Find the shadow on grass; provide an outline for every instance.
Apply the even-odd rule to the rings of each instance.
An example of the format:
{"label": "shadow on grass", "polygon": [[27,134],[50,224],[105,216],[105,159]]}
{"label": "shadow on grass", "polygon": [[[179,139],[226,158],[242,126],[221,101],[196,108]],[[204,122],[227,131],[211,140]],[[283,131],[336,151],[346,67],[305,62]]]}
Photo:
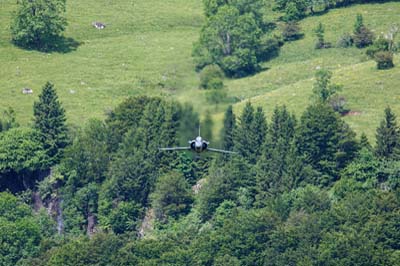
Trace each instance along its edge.
{"label": "shadow on grass", "polygon": [[75,39],[68,37],[61,36],[53,38],[46,43],[37,43],[33,44],[23,45],[16,43],[14,44],[23,49],[36,51],[48,53],[69,53],[77,50],[77,49],[82,43],[75,40]]}

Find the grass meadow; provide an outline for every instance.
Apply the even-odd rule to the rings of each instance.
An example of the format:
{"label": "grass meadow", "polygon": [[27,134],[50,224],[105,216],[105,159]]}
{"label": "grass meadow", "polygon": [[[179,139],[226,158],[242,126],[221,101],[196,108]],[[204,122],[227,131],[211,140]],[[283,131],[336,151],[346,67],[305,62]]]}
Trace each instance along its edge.
{"label": "grass meadow", "polygon": [[[80,45],[66,53],[60,52],[45,53],[19,49],[10,43],[9,27],[16,4],[16,0],[1,0],[0,5],[0,109],[10,106],[16,110],[18,121],[25,126],[32,121],[32,106],[45,82],[49,80],[55,84],[61,101],[67,112],[67,117],[70,124],[80,125],[91,118],[102,118],[107,111],[113,108],[125,98],[132,95],[157,95],[184,102],[190,102],[201,115],[208,109],[213,114],[216,134],[221,129],[224,110],[229,102],[216,106],[206,103],[206,92],[198,89],[198,75],[195,71],[191,55],[193,42],[197,40],[204,19],[201,0],[95,0],[67,0],[67,17],[69,24],[64,35]],[[307,18],[299,22],[305,35],[303,39],[285,44],[279,56],[263,65],[266,70],[246,78],[224,81],[228,97],[240,100],[233,106],[238,114],[244,103],[249,100],[256,105],[263,106],[269,118],[275,105],[284,104],[299,117],[310,101],[314,74],[317,68],[327,68],[333,72],[333,82],[342,84],[345,88],[340,94],[346,98],[348,107],[357,114],[344,118],[356,132],[365,132],[372,141],[384,109],[389,104],[400,117],[400,57],[395,57],[396,68],[383,71],[376,70],[374,62],[366,57],[364,50],[353,48],[338,48],[315,50],[313,30],[320,21],[325,27],[325,40],[335,45],[341,34],[352,32],[356,14],[361,13],[364,17],[364,23],[378,35],[387,30],[392,23],[400,24],[400,2],[390,2],[383,4],[354,5],[350,7],[332,10],[325,14]],[[103,30],[97,30],[90,25],[94,21],[100,21],[108,26]],[[34,93],[26,96],[20,92],[25,87],[33,88]]]}

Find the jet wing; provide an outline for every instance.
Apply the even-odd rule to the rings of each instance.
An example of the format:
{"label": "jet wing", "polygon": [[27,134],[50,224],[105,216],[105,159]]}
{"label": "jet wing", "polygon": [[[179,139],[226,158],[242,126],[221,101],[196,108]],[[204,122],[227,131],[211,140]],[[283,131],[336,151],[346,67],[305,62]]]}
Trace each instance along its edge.
{"label": "jet wing", "polygon": [[215,152],[223,153],[232,154],[237,154],[237,152],[229,151],[218,149],[211,148],[207,148],[208,151]]}
{"label": "jet wing", "polygon": [[189,147],[168,147],[164,148],[159,148],[159,151],[167,151],[182,150],[191,150],[191,148]]}

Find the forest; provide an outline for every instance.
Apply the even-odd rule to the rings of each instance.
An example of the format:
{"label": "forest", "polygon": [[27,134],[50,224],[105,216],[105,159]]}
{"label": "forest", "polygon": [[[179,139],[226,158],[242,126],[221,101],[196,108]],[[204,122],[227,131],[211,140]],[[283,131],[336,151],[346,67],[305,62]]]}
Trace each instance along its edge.
{"label": "forest", "polygon": [[[105,112],[102,118],[95,117],[70,124],[57,82],[44,81],[31,106],[33,117],[31,123],[21,123],[13,107],[4,107],[0,119],[0,266],[216,265],[317,266],[367,266],[400,266],[400,124],[392,105],[380,106],[379,126],[372,129],[374,137],[353,129],[345,120],[352,111],[342,95],[347,88],[337,82],[331,69],[322,67],[314,68],[304,111],[296,112],[284,104],[254,103],[252,99],[240,100],[241,109],[225,101],[228,96],[224,82],[254,75],[265,70],[265,63],[277,58],[285,44],[304,38],[299,22],[307,17],[320,16],[332,9],[367,3],[372,1],[341,1],[275,0],[272,7],[262,0],[203,0],[202,4],[205,19],[192,51],[193,67],[200,79],[195,90],[204,91],[210,108],[201,114],[194,104],[162,95],[145,94],[130,95]],[[64,16],[66,0],[32,1],[22,0],[10,27],[10,43],[21,49],[37,53],[51,53],[74,43],[63,36],[67,23]],[[398,28],[393,26],[388,37],[376,36],[364,21],[368,18],[357,13],[352,22],[353,33],[340,37],[340,48],[350,47],[374,62],[373,69],[381,73],[396,68],[394,59],[399,45],[395,42]],[[180,146],[198,135],[200,127],[202,136],[215,147],[236,153],[222,154],[163,151],[158,148]],[[315,40],[313,49],[317,51],[331,49],[333,45],[326,40],[324,24],[318,23],[313,29]],[[214,104],[224,112],[220,122],[213,117]],[[266,9],[273,10],[278,18],[265,17]],[[281,34],[276,35],[276,22],[283,26]]]}
{"label": "forest", "polygon": [[[301,265],[398,265],[400,257],[400,177],[400,129],[394,114],[388,106],[382,115],[381,125],[377,128],[376,143],[373,148],[364,134],[358,137],[331,107],[319,97],[312,101],[299,119],[282,106],[276,106],[272,117],[266,118],[262,107],[254,108],[249,101],[237,118],[230,107],[226,110],[220,144],[224,149],[237,151],[238,155],[215,155],[198,157],[185,153],[159,151],[158,146],[178,144],[180,139],[194,136],[199,118],[191,106],[145,96],[129,98],[108,114],[105,120],[92,120],[82,128],[72,129],[65,128],[65,115],[52,84],[47,83],[34,107],[35,123],[32,129],[17,126],[9,120],[3,119],[0,143],[1,195],[0,237],[2,245],[0,258],[2,265]],[[207,124],[203,123],[204,135],[210,137]]]}

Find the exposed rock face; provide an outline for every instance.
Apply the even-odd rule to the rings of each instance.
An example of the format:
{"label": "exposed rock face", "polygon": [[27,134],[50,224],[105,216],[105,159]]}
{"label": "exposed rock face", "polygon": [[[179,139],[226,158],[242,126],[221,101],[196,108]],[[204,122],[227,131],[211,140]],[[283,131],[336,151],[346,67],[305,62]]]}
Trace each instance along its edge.
{"label": "exposed rock face", "polygon": [[47,209],[46,207],[48,213],[57,223],[57,232],[59,235],[63,234],[64,230],[64,221],[62,215],[62,199],[58,198],[59,197],[55,197],[50,199],[48,204]]}
{"label": "exposed rock face", "polygon": [[199,180],[198,180],[196,184],[192,186],[192,190],[194,194],[198,194],[202,188],[205,183],[206,183],[206,179],[204,178]]}
{"label": "exposed rock face", "polygon": [[90,236],[91,236],[97,232],[96,228],[97,220],[96,216],[95,215],[90,213],[88,216],[87,221],[87,235]]}
{"label": "exposed rock face", "polygon": [[154,210],[155,209],[151,208],[146,211],[146,214],[138,231],[138,237],[141,238],[145,237],[146,233],[151,232],[154,228],[153,221],[154,223],[155,215]]}

